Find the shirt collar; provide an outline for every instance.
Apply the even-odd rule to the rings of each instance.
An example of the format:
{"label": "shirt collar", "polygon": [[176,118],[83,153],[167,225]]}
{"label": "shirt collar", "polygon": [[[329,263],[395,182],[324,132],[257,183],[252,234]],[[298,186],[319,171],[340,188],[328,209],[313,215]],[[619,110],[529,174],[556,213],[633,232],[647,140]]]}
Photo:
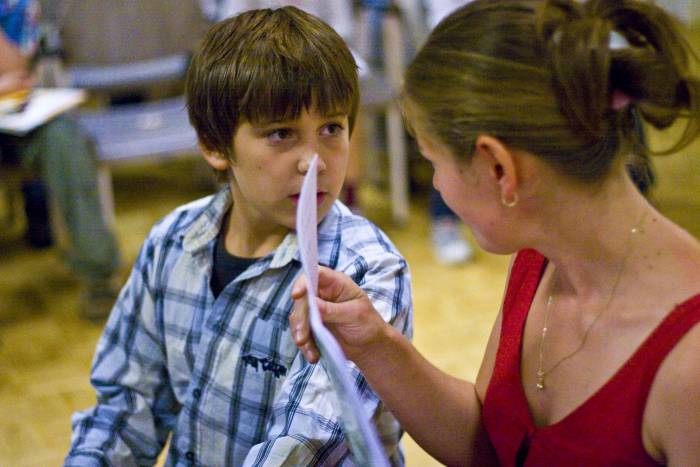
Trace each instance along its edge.
{"label": "shirt collar", "polygon": [[[186,231],[183,236],[183,249],[190,253],[195,254],[204,250],[209,251],[208,247],[214,242],[219,233],[225,215],[232,205],[232,198],[228,187],[224,187],[213,196],[204,210]],[[342,206],[336,201],[319,225],[318,232],[319,254],[319,262],[326,265],[330,264],[332,247],[337,242],[340,228],[340,220],[342,216]],[[280,244],[270,255],[270,268],[280,268],[285,266],[293,260],[300,261],[297,234],[292,230],[284,238]]]}
{"label": "shirt collar", "polygon": [[183,249],[188,252],[194,254],[207,247],[211,242],[215,240],[221,228],[223,219],[232,204],[232,200],[229,188],[224,187],[211,197],[210,201],[203,211],[185,232],[183,238]]}
{"label": "shirt collar", "polygon": [[[339,204],[336,202],[319,224],[317,232],[318,238],[318,257],[319,263],[328,266],[330,264],[333,247],[339,240],[340,224],[340,220],[341,214]],[[295,231],[291,231],[283,240],[273,253],[270,268],[274,268],[286,266],[290,261],[294,260],[300,262],[301,258],[298,243],[298,237]]]}

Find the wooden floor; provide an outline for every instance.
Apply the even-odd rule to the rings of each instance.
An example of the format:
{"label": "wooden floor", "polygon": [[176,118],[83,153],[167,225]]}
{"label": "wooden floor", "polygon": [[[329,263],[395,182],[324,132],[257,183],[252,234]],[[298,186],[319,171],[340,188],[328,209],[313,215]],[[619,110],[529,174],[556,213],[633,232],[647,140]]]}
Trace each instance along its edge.
{"label": "wooden floor", "polygon": [[[80,291],[53,249],[42,251],[29,249],[17,238],[18,232],[4,232],[0,237],[0,415],[0,466],[59,466],[70,441],[70,414],[94,403],[94,396],[88,384],[88,371],[100,327],[80,320],[75,313]],[[418,198],[412,206],[411,223],[407,228],[397,228],[387,221],[390,206],[379,193],[364,189],[363,198],[368,216],[380,224],[403,252],[412,268],[415,306],[415,344],[432,361],[450,373],[467,378],[475,376],[491,324],[499,306],[508,258],[479,252],[471,263],[458,267],[444,267],[434,262],[429,247],[429,232],[424,199]],[[119,240],[129,262],[133,261],[140,243],[154,221],[179,204],[206,193],[190,180],[189,161],[117,173],[115,178]],[[700,237],[700,144],[686,154],[658,160],[659,184],[654,197],[663,211]],[[406,440],[408,466],[439,465],[413,443]]]}
{"label": "wooden floor", "polygon": [[[101,327],[80,320],[76,313],[79,295],[78,286],[63,266],[55,250],[38,251],[27,248],[18,237],[19,231],[0,231],[0,466],[59,466],[70,443],[70,414],[95,403],[88,382],[88,373],[91,359]],[[385,230],[404,254],[412,267],[415,309],[415,344],[431,361],[452,374],[467,378],[475,376],[490,327],[500,303],[508,258],[478,252],[473,263],[450,269],[436,264],[430,253],[425,198],[415,198],[411,213],[411,224],[406,228],[393,227],[388,220],[389,207],[382,194],[364,189],[362,196],[367,215]],[[139,246],[153,222],[176,206],[206,193],[192,178],[190,161],[117,171],[115,181],[119,240],[128,263],[132,262]],[[659,180],[654,195],[655,202],[663,212],[700,238],[700,146],[700,141],[681,154],[655,160]],[[439,465],[409,439],[406,444],[408,466]]]}

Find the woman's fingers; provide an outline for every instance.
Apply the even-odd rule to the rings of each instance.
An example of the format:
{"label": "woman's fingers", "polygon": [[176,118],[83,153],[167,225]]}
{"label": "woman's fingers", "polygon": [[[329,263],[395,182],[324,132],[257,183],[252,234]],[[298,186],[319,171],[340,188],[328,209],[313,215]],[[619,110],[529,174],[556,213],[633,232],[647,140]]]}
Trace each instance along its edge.
{"label": "woman's fingers", "polygon": [[[361,347],[364,343],[372,341],[375,335],[385,323],[374,309],[365,292],[346,274],[323,267],[319,268],[318,292],[319,298],[312,297],[316,302],[322,321],[337,338],[347,354],[355,347]],[[302,276],[293,285],[291,295],[294,301],[293,311],[290,315],[290,327],[295,343],[309,362],[314,363],[321,357],[312,335],[309,319],[307,280]]]}
{"label": "woman's fingers", "polygon": [[312,338],[308,314],[308,304],[306,296],[306,283],[302,276],[295,284],[292,291],[292,297],[294,300],[293,309],[289,318],[292,335],[296,345],[302,352],[309,363],[315,363],[320,359],[320,354]]}
{"label": "woman's fingers", "polygon": [[319,266],[318,291],[318,296],[327,301],[335,303],[340,303],[356,299],[364,294],[360,287],[347,275],[343,273],[326,267]]}
{"label": "woman's fingers", "polygon": [[[317,295],[321,298],[328,301],[338,303],[355,299],[361,296],[363,293],[359,286],[348,276],[344,273],[319,265],[318,290]],[[306,295],[307,289],[307,282],[306,277],[302,274],[293,285],[291,294],[293,299],[297,300]]]}
{"label": "woman's fingers", "polygon": [[356,301],[346,301],[337,303],[335,302],[325,300],[321,298],[317,298],[316,300],[319,313],[324,324],[340,326],[357,321],[358,315],[358,306]]}
{"label": "woman's fingers", "polygon": [[320,353],[313,342],[310,343],[299,348],[300,349],[307,361],[312,364],[317,363],[320,359]]}
{"label": "woman's fingers", "polygon": [[306,295],[306,278],[302,273],[295,282],[293,286],[291,295],[293,300],[298,300]]}
{"label": "woman's fingers", "polygon": [[300,297],[295,298],[292,312],[289,317],[290,326],[295,343],[299,347],[306,344],[311,338],[310,331],[310,327],[308,315],[308,306],[307,301],[304,295]]}

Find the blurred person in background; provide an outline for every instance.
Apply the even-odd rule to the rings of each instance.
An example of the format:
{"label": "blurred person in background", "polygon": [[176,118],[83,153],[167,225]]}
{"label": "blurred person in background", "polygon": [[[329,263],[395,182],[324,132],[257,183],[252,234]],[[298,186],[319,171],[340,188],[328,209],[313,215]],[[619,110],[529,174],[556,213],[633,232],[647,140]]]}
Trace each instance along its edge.
{"label": "blurred person in background", "polygon": [[[24,136],[0,134],[0,150],[4,163],[20,163],[24,173],[23,191],[27,224],[26,237],[30,244],[37,247],[50,246],[53,242],[48,204],[55,206],[59,217],[56,221],[66,232],[66,259],[71,269],[80,281],[82,289],[79,312],[82,317],[92,320],[102,320],[108,315],[118,290],[118,271],[121,260],[116,238],[102,211],[98,189],[97,160],[88,140],[72,119],[65,115],[51,120]],[[39,37],[39,3],[35,0],[0,0],[0,88],[5,93],[32,88],[36,83],[29,67],[38,51]]]}
{"label": "blurred person in background", "polygon": [[[474,255],[473,249],[463,233],[463,225],[459,218],[444,201],[440,193],[431,185],[429,197],[429,214],[432,248],[434,256],[440,263],[448,265],[456,265],[469,261]],[[423,0],[428,28],[430,31],[446,16],[461,6],[467,3],[471,0]]]}

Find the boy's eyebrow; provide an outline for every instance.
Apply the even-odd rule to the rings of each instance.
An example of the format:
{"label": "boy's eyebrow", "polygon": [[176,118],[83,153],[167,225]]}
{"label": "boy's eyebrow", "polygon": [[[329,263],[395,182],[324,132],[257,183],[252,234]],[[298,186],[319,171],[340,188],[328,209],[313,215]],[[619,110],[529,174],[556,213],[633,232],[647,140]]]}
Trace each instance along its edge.
{"label": "boy's eyebrow", "polygon": [[[253,128],[264,128],[273,125],[282,124],[286,124],[291,123],[297,120],[297,118],[282,118],[276,119],[262,121],[254,123],[252,122],[250,123]],[[322,114],[322,118],[327,119],[344,118],[349,116],[347,112],[339,112],[331,114],[323,115]]]}

